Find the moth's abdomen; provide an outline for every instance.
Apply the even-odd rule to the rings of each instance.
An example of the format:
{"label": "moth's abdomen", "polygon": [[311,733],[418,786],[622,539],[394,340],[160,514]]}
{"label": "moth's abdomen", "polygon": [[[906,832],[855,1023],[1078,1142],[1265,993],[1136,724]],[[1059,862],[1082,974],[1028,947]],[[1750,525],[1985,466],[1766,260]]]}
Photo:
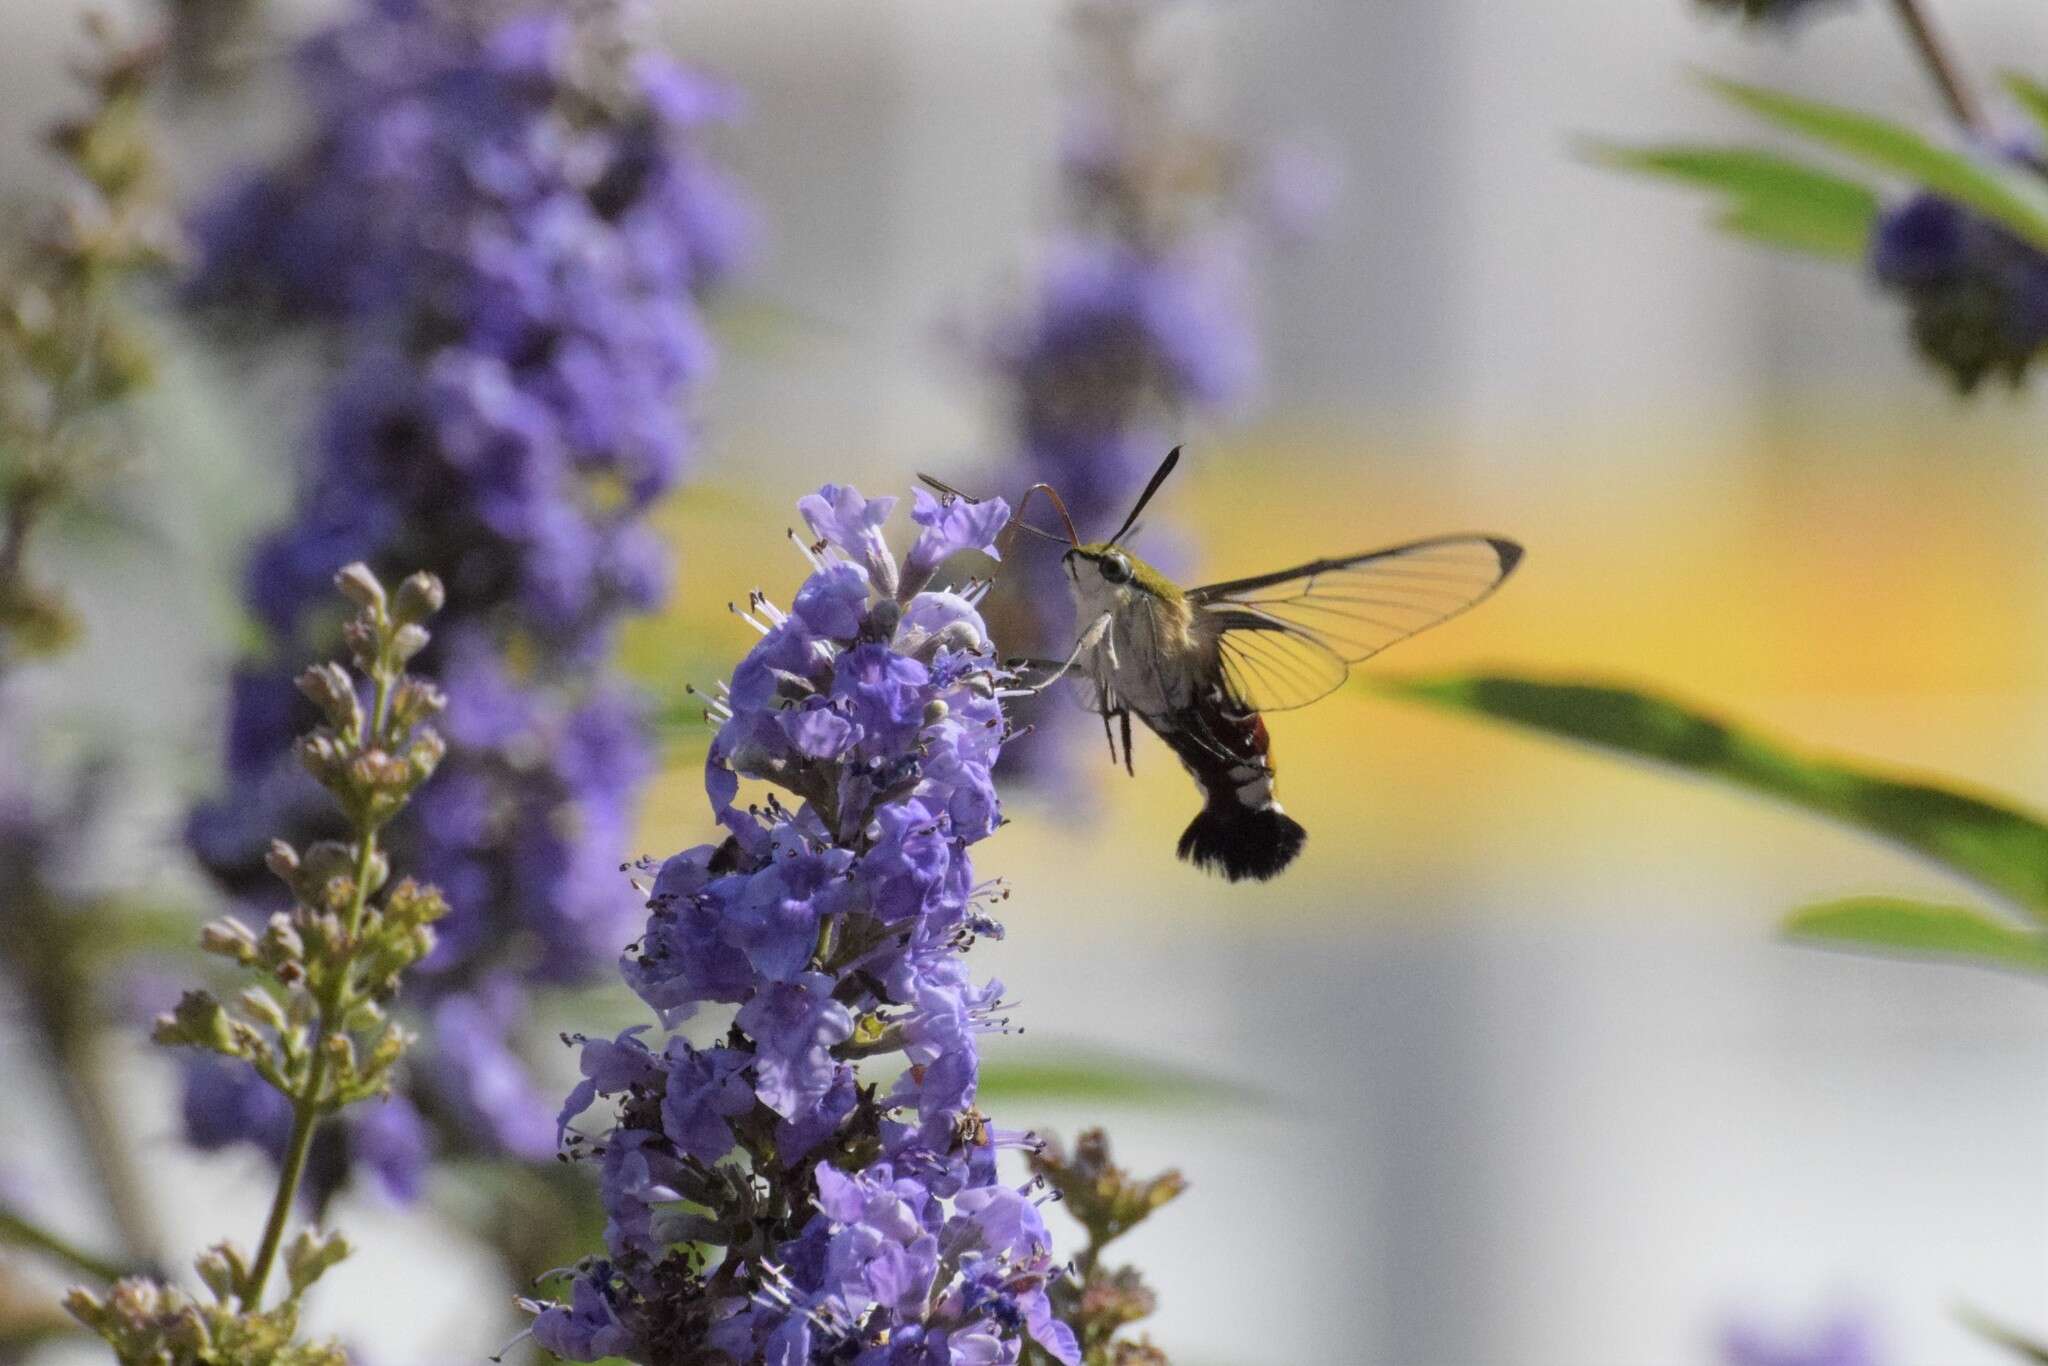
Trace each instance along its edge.
{"label": "moth's abdomen", "polygon": [[1147,721],[1170,746],[1204,792],[1205,805],[1180,838],[1178,856],[1204,870],[1219,872],[1231,881],[1271,879],[1291,863],[1305,843],[1306,830],[1285,813],[1275,798],[1268,736],[1261,717],[1236,705],[1219,690],[1213,690],[1194,706]]}
{"label": "moth's abdomen", "polygon": [[1206,871],[1218,871],[1230,881],[1270,879],[1287,867],[1299,853],[1306,839],[1306,830],[1276,804],[1258,808],[1211,803],[1202,810],[1184,831],[1177,848],[1179,857]]}

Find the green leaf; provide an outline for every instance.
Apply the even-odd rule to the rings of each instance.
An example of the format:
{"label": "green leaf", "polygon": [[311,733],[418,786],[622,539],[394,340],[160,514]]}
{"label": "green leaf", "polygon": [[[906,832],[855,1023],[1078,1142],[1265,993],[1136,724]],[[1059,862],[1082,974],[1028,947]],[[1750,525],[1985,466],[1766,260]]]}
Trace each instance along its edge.
{"label": "green leaf", "polygon": [[1722,228],[1776,245],[1836,259],[1860,260],[1879,207],[1878,194],[1868,185],[1768,151],[1741,147],[1671,146],[1627,147],[1593,144],[1586,151],[1593,160],[1612,168],[1654,175],[1722,192],[1729,200],[1716,221]]}
{"label": "green leaf", "polygon": [[1583,682],[1549,682],[1511,676],[1467,675],[1377,683],[1379,690],[1512,722],[1712,778],[1746,791],[1765,794],[1898,843],[2011,900],[2036,919],[2048,924],[2048,825],[2030,812],[1944,786],[1892,777],[1864,764],[1810,755],[1758,732],[1731,725],[1675,701],[1627,688]]}
{"label": "green leaf", "polygon": [[1807,136],[1874,169],[1898,175],[1994,219],[2041,250],[2048,250],[2048,189],[2034,173],[1935,144],[1914,131],[1887,120],[1729,80],[1710,78],[1709,84],[1722,95],[1779,127]]}
{"label": "green leaf", "polygon": [[2019,72],[2005,72],[2000,74],[2000,81],[2004,88],[2035,122],[2044,136],[2048,136],[2048,87]]}
{"label": "green leaf", "polygon": [[1964,1326],[1994,1344],[2014,1353],[2022,1361],[2048,1366],[2048,1346],[2000,1323],[1972,1308],[1966,1306],[1957,1310],[1957,1316]]}
{"label": "green leaf", "polygon": [[1058,1050],[1031,1057],[984,1061],[979,1073],[978,1097],[1008,1108],[1023,1103],[1085,1101],[1141,1108],[1183,1108],[1206,1105],[1255,1102],[1258,1098],[1250,1088],[1206,1074],[1147,1059],[1083,1050]]}
{"label": "green leaf", "polygon": [[0,1208],[0,1244],[38,1251],[73,1270],[110,1283],[137,1272],[140,1268],[124,1267],[110,1258],[86,1251],[67,1238],[11,1209]]}
{"label": "green leaf", "polygon": [[1968,908],[1928,904],[1896,897],[1866,896],[1815,904],[1789,914],[1782,926],[1792,938],[1819,943],[1967,959],[1998,966],[2048,972],[2048,935],[2013,928]]}

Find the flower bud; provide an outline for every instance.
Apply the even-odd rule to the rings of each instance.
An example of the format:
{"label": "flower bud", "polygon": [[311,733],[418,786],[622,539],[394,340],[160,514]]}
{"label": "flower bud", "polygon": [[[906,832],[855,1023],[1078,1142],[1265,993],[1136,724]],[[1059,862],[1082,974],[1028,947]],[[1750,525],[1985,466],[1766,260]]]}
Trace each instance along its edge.
{"label": "flower bud", "polygon": [[266,866],[271,873],[289,886],[293,886],[300,867],[300,857],[296,849],[285,841],[275,838],[270,844],[265,859]]}
{"label": "flower bud", "polygon": [[437,731],[429,729],[421,730],[407,752],[408,767],[412,786],[423,782],[432,775],[446,754],[447,745]]}
{"label": "flower bud", "polygon": [[410,623],[398,628],[391,636],[391,650],[400,662],[409,660],[421,652],[430,641],[430,635],[422,626]]}
{"label": "flower bud", "polygon": [[345,1079],[351,1079],[357,1076],[357,1055],[353,1040],[345,1033],[335,1032],[324,1037],[322,1044],[338,1077]]}
{"label": "flower bud", "polygon": [[412,1041],[413,1036],[394,1024],[389,1024],[379,1035],[369,1055],[365,1075],[375,1077],[395,1064]]}
{"label": "flower bud", "polygon": [[287,1017],[276,999],[267,991],[259,987],[250,987],[238,994],[237,1000],[245,1017],[282,1034],[288,1027]]}
{"label": "flower bud", "polygon": [[422,571],[408,576],[398,588],[393,605],[393,618],[402,625],[422,623],[440,611],[445,604],[446,594],[441,580],[433,574]]}
{"label": "flower bud", "polygon": [[295,681],[300,691],[320,708],[337,732],[345,736],[360,734],[363,720],[362,708],[349,675],[337,664],[330,662],[310,667],[301,673]]}
{"label": "flower bud", "polygon": [[324,731],[317,731],[301,737],[295,742],[295,751],[303,767],[324,786],[332,789],[343,780],[348,756],[346,750],[333,735]]}
{"label": "flower bud", "polygon": [[285,963],[302,961],[305,954],[305,946],[302,937],[289,916],[283,912],[276,912],[270,917],[258,944],[263,963],[273,968]]}
{"label": "flower bud", "polygon": [[343,638],[353,660],[364,673],[373,673],[381,667],[382,638],[375,621],[366,616],[358,616],[343,625]]}
{"label": "flower bud", "polygon": [[257,943],[255,935],[244,923],[231,917],[222,917],[202,926],[199,939],[201,950],[228,958],[244,966],[253,964],[257,957]]}
{"label": "flower bud", "polygon": [[366,564],[358,560],[342,568],[335,576],[335,584],[344,595],[368,611],[381,614],[386,606],[385,591],[375,575]]}
{"label": "flower bud", "polygon": [[408,730],[445,710],[446,696],[436,685],[426,680],[407,676],[394,692],[391,703],[391,715],[394,726],[400,730]]}
{"label": "flower bud", "polygon": [[407,928],[429,924],[445,916],[450,908],[437,888],[419,883],[409,877],[398,882],[385,902],[385,915],[388,923]]}
{"label": "flower bud", "polygon": [[222,1243],[209,1248],[194,1260],[193,1266],[200,1279],[219,1301],[223,1301],[240,1296],[248,1268],[233,1244]]}
{"label": "flower bud", "polygon": [[160,1044],[195,1046],[231,1056],[239,1055],[233,1024],[221,1003],[207,991],[186,991],[172,1012],[158,1017],[151,1037]]}
{"label": "flower bud", "polygon": [[321,1235],[309,1229],[303,1231],[286,1247],[284,1263],[292,1295],[301,1295],[317,1281],[328,1269],[350,1255],[352,1247],[340,1233]]}

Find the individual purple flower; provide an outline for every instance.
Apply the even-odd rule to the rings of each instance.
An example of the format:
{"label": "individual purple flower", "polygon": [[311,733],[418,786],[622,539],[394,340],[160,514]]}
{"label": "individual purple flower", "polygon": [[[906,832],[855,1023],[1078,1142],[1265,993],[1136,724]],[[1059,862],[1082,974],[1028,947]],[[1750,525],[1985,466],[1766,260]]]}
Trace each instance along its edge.
{"label": "individual purple flower", "polygon": [[[991,773],[1006,734],[1006,682],[975,606],[986,583],[959,592],[920,587],[951,554],[989,551],[1009,511],[918,500],[919,547],[901,568],[881,533],[889,501],[831,485],[802,504],[815,535],[811,574],[787,615],[757,593],[746,612],[762,636],[712,709],[719,726],[706,768],[706,796],[724,838],[673,856],[655,877],[643,936],[622,965],[627,981],[670,1025],[711,1004],[736,1006],[719,1046],[701,1049],[676,1036],[658,1051],[636,1032],[582,1043],[584,1078],[562,1111],[565,1148],[600,1160],[607,1208],[606,1257],[583,1264],[565,1304],[536,1306],[535,1339],[576,1360],[607,1352],[645,1363],[667,1359],[661,1344],[688,1343],[745,1363],[1017,1363],[1027,1341],[1068,1366],[1081,1360],[1075,1334],[1054,1315],[1047,1287],[1057,1275],[1036,1189],[999,1184],[994,1149],[1031,1140],[994,1131],[976,1106],[980,1037],[1000,1028],[998,984],[977,982],[961,957],[1002,889],[975,883],[968,848],[1001,824]],[[886,1091],[860,1074],[864,1060],[899,1054],[900,1078]],[[609,1126],[585,1136],[580,1124],[600,1095],[617,1100]],[[747,783],[766,784],[769,796],[740,804]]]}
{"label": "individual purple flower", "polygon": [[574,1361],[591,1361],[632,1351],[636,1345],[632,1333],[621,1321],[610,1295],[611,1280],[608,1264],[596,1263],[583,1275],[578,1277],[572,1287],[573,1300],[568,1307],[556,1307],[540,1317],[532,1328],[534,1339],[544,1349]]}
{"label": "individual purple flower", "polygon": [[913,520],[921,529],[903,567],[903,588],[913,594],[924,587],[941,564],[956,553],[969,548],[984,549],[991,557],[997,557],[994,542],[1008,520],[1009,507],[999,501],[973,502],[955,498],[940,499],[922,489],[913,490]]}
{"label": "individual purple flower", "polygon": [[661,1111],[663,1132],[681,1154],[707,1164],[716,1162],[734,1149],[735,1141],[730,1121],[751,1111],[755,1097],[746,1070],[749,1061],[741,1051],[732,1049],[693,1049],[683,1040],[671,1039],[667,1054],[668,1071]]}
{"label": "individual purple flower", "polygon": [[893,597],[897,590],[897,565],[880,531],[898,500],[890,495],[867,501],[849,486],[827,484],[816,494],[805,496],[798,504],[800,514],[820,541],[841,553],[866,572],[881,591]]}
{"label": "individual purple flower", "polygon": [[712,369],[712,346],[696,302],[732,269],[750,234],[746,209],[706,151],[707,135],[736,111],[734,95],[638,41],[625,7],[512,4],[482,12],[451,0],[360,0],[353,15],[306,42],[296,56],[312,128],[287,162],[244,178],[202,215],[193,299],[231,310],[239,325],[312,326],[326,332],[336,367],[300,462],[295,516],[256,545],[246,575],[246,600],[267,638],[235,676],[223,794],[192,813],[188,842],[225,891],[258,920],[275,904],[263,857],[271,837],[320,838],[330,818],[290,749],[308,719],[283,663],[328,644],[330,576],[345,561],[437,572],[448,602],[425,668],[445,683],[450,752],[435,781],[387,835],[396,860],[443,889],[453,909],[407,1000],[435,1017],[434,1045],[413,1074],[421,1111],[447,1121],[442,1145],[537,1160],[553,1150],[553,1116],[518,1049],[521,990],[585,984],[607,975],[640,919],[639,897],[618,873],[655,760],[646,705],[606,664],[622,623],[666,594],[668,555],[646,517],[686,471],[695,435],[687,402]]}

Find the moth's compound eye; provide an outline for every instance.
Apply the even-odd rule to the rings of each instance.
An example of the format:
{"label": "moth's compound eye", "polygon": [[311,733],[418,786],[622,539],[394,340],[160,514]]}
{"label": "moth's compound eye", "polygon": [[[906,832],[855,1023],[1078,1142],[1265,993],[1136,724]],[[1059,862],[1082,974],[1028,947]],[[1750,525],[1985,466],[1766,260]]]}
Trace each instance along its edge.
{"label": "moth's compound eye", "polygon": [[1104,579],[1111,584],[1124,584],[1132,579],[1132,569],[1129,559],[1120,553],[1112,553],[1104,558],[1101,564],[1101,572]]}

